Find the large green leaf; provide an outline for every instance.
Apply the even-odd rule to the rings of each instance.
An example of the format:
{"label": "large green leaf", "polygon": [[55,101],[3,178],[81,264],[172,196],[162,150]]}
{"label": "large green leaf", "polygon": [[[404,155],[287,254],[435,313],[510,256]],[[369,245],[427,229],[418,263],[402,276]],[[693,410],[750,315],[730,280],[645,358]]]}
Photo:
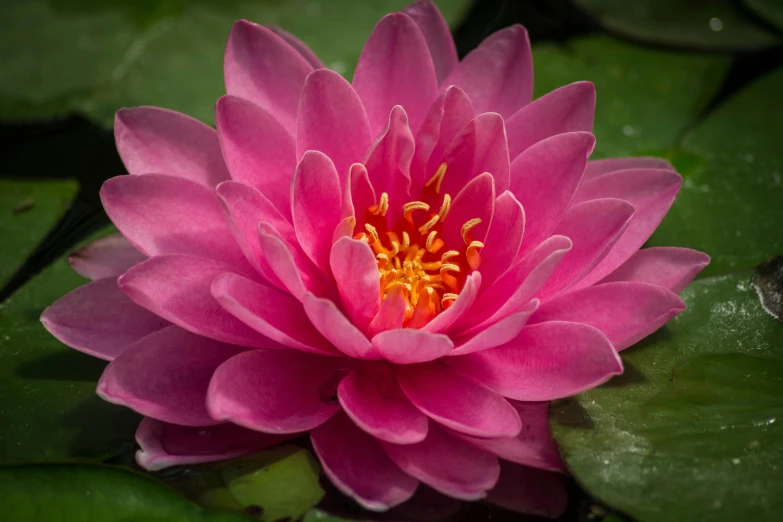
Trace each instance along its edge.
{"label": "large green leaf", "polygon": [[783,506],[783,444],[783,326],[763,310],[747,273],[701,279],[693,284],[681,294],[689,307],[665,328],[623,354],[625,374],[594,390],[552,406],[551,415],[554,433],[569,468],[580,483],[600,499],[640,520],[693,521],[777,520]]}
{"label": "large green leaf", "polygon": [[[49,116],[70,111],[84,112],[109,126],[118,107],[139,105],[156,105],[184,112],[208,122],[212,122],[215,101],[223,94],[222,58],[231,25],[235,20],[245,18],[259,23],[278,25],[298,36],[311,46],[327,65],[347,74],[351,73],[364,43],[375,24],[383,15],[407,5],[408,0],[336,0],[328,2],[304,0],[202,0],[191,2],[184,0],[123,0],[112,2],[93,2],[86,0],[8,0],[0,4],[0,71],[0,118],[24,118]],[[443,0],[438,3],[451,24],[458,20],[469,0]]]}
{"label": "large green leaf", "polygon": [[767,22],[776,26],[779,30],[783,31],[783,3],[778,0],[744,0],[744,3],[758,15]]}
{"label": "large green leaf", "polygon": [[61,460],[75,457],[104,459],[132,446],[138,416],[126,409],[104,402],[95,394],[95,385],[106,363],[66,347],[45,330],[38,319],[44,308],[72,289],[87,281],[74,273],[63,257],[0,305],[0,395],[2,402],[0,409],[0,463]]}
{"label": "large green leaf", "polygon": [[669,214],[651,239],[650,244],[684,246],[704,251],[712,256],[712,262],[703,275],[723,273],[750,268],[783,251],[783,149],[780,141],[783,134],[783,105],[776,102],[783,90],[783,67],[754,83],[720,106],[683,139],[680,151],[673,154],[671,158],[685,179],[684,186]]}
{"label": "large green leaf", "polygon": [[0,511],[5,522],[51,521],[72,522],[126,522],[137,521],[184,522],[188,521],[233,522],[249,521],[248,517],[232,512],[203,510],[166,487],[147,477],[129,471],[111,467],[79,464],[50,464],[0,467]]}

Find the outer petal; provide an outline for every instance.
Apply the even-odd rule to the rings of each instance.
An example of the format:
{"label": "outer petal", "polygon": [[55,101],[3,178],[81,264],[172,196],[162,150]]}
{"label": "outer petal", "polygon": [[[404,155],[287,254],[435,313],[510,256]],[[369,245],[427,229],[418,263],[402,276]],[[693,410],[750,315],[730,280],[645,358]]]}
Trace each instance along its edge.
{"label": "outer petal", "polygon": [[481,251],[481,263],[480,267],[484,287],[489,287],[512,266],[516,258],[523,240],[525,229],[526,215],[523,207],[510,191],[506,191],[495,199],[492,220],[484,243],[485,247]]}
{"label": "outer petal", "polygon": [[[297,159],[301,159],[307,150],[318,150],[327,155],[334,163],[342,181],[341,187],[345,186],[350,166],[354,163],[362,161],[366,152],[371,144],[370,128],[365,110],[359,97],[350,84],[339,73],[326,69],[320,69],[309,75],[304,85],[299,103],[296,132],[297,140]],[[388,111],[384,117],[388,117]]]}
{"label": "outer petal", "polygon": [[354,324],[361,330],[366,330],[371,321],[377,314],[380,308],[380,289],[378,281],[378,271],[375,256],[372,250],[366,242],[345,237],[340,239],[333,245],[330,258],[331,271],[336,281],[344,308]]}
{"label": "outer petal", "polygon": [[623,371],[622,362],[606,336],[597,329],[583,324],[562,322],[549,322],[526,327],[518,337],[504,346],[485,351],[447,359],[450,366],[482,382],[505,397],[525,401],[546,401],[575,395],[599,385]]}
{"label": "outer petal", "polygon": [[448,427],[467,434],[482,437],[512,437],[517,435],[521,428],[519,416],[506,400],[475,380],[463,376],[438,362],[397,367],[397,374],[400,387],[413,404],[430,417]]}
{"label": "outer petal", "polygon": [[209,385],[206,404],[211,417],[219,421],[226,421],[266,433],[294,433],[308,430],[324,424],[340,407],[333,398],[337,385],[345,370],[347,361],[340,359],[313,355],[291,350],[253,350],[236,356],[223,363],[215,372]]}
{"label": "outer petal", "polygon": [[674,167],[667,161],[663,159],[655,157],[628,157],[626,158],[612,158],[590,161],[586,168],[584,176],[585,181],[607,173],[621,170],[636,169],[666,169],[674,171]]}
{"label": "outer petal", "polygon": [[469,445],[449,435],[432,423],[425,440],[417,444],[399,445],[381,442],[382,447],[392,460],[407,473],[446,495],[465,500],[476,500],[484,497],[487,490],[493,488],[497,481],[500,471],[497,457]]}
{"label": "outer petal", "polygon": [[374,348],[385,358],[389,361],[396,364],[411,364],[431,361],[446,355],[453,350],[454,345],[448,336],[441,334],[434,334],[423,330],[413,329],[394,329],[384,331],[373,337],[372,342]]}
{"label": "outer petal", "polygon": [[668,289],[676,293],[684,289],[709,263],[710,259],[708,255],[691,249],[672,247],[654,247],[637,251],[624,263],[600,282],[629,281],[654,284]]}
{"label": "outer petal", "polygon": [[313,70],[313,66],[282,38],[267,28],[244,20],[235,23],[230,34],[224,59],[224,74],[227,93],[249,100],[264,108],[292,134],[296,128],[296,119],[300,93],[306,78]]}
{"label": "outer petal", "polygon": [[120,354],[127,346],[153,332],[160,330],[170,323],[132,302],[118,287],[116,279],[108,278],[91,282],[74,290],[57,300],[45,310],[41,316],[41,320],[45,328],[60,341],[75,349],[106,360],[111,360]]}
{"label": "outer petal", "polygon": [[287,129],[267,111],[250,101],[233,96],[224,96],[217,102],[216,117],[218,133],[225,160],[233,179],[257,188],[276,208],[283,215],[290,219],[290,186],[296,163],[296,151],[294,139]]}
{"label": "outer petal", "polygon": [[335,305],[330,299],[319,298],[309,293],[303,297],[303,303],[307,316],[318,331],[343,353],[352,358],[376,360],[382,358],[373,347],[367,337],[350,322]]}
{"label": "outer petal", "polygon": [[582,131],[592,132],[596,98],[594,84],[583,81],[573,83],[559,88],[524,106],[506,121],[510,158],[514,159],[527,149],[538,142],[558,134]]}
{"label": "outer petal", "polygon": [[279,27],[275,26],[265,26],[280,37],[293,48],[315,69],[324,68],[325,66],[312,50],[301,40]]}
{"label": "outer petal", "polygon": [[185,179],[162,175],[151,174],[143,176],[118,176],[105,182],[101,190],[101,198],[104,208],[112,221],[126,238],[141,251],[150,256],[165,254],[193,254],[227,263],[249,273],[253,271],[232,236],[214,191]]}
{"label": "outer petal", "polygon": [[497,485],[487,494],[486,501],[516,512],[543,516],[552,519],[558,519],[565,511],[568,504],[568,493],[565,481],[561,474],[536,469],[501,461],[501,473]]}
{"label": "outer petal", "polygon": [[354,86],[366,109],[373,135],[380,133],[386,123],[390,110],[396,105],[402,105],[410,117],[410,128],[417,132],[432,102],[438,97],[438,81],[425,38],[411,17],[403,13],[392,13],[382,18],[376,26],[366,44],[359,59],[353,81]]}
{"label": "outer petal", "polygon": [[148,257],[140,252],[126,239],[120,234],[115,234],[96,240],[72,253],[68,258],[71,267],[79,274],[87,278],[95,280],[110,277],[118,277],[134,265],[144,261]]}
{"label": "outer petal", "polygon": [[155,107],[138,107],[118,110],[115,119],[115,138],[118,151],[129,174],[167,174],[172,176],[185,178],[208,187],[212,187],[229,178],[214,129],[195,119],[177,112]]}
{"label": "outer petal", "polygon": [[539,303],[538,299],[533,299],[520,311],[507,316],[485,328],[477,329],[475,333],[456,338],[457,347],[448,355],[456,356],[481,351],[503,345],[516,337],[527,323],[530,317],[538,307]]}
{"label": "outer petal", "polygon": [[358,428],[344,414],[337,414],[326,423],[313,430],[311,436],[313,447],[321,462],[327,476],[342,492],[355,500],[365,508],[375,511],[384,511],[404,502],[412,496],[418,484],[416,479],[402,471],[386,454],[379,445],[378,441]]}
{"label": "outer petal", "polygon": [[402,11],[413,19],[424,37],[433,62],[438,83],[442,82],[458,64],[458,59],[456,47],[447,23],[440,12],[431,0],[418,0],[405,7]]}
{"label": "outer petal", "polygon": [[531,319],[531,324],[541,323],[549,321],[564,321],[587,324],[601,330],[618,351],[622,350],[636,343],[662,326],[685,308],[685,303],[673,293],[659,286],[644,283],[626,282],[613,282],[568,292],[549,301],[540,308]]}
{"label": "outer petal", "polygon": [[245,349],[218,342],[193,334],[175,326],[170,326],[132,344],[107,366],[98,384],[97,392],[104,400],[126,406],[144,415],[175,424],[190,426],[203,426],[217,423],[207,413],[205,401],[208,386],[215,368]]}
{"label": "outer petal", "polygon": [[409,444],[419,442],[425,438],[428,428],[428,421],[426,416],[410,403],[400,389],[395,377],[393,367],[384,365],[363,365],[342,380],[338,388],[338,398],[343,409],[359,427],[374,437],[394,444]]}
{"label": "outer petal", "polygon": [[529,39],[526,30],[519,24],[499,31],[490,36],[464,58],[444,82],[443,86],[456,85],[464,90],[470,98],[477,113],[496,112],[505,117],[509,117],[522,107],[531,101],[533,90],[533,67]]}

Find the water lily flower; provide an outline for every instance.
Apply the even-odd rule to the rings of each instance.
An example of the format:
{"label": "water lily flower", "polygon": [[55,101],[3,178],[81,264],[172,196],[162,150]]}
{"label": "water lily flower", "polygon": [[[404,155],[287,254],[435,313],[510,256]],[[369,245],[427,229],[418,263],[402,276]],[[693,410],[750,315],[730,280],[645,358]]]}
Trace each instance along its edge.
{"label": "water lily flower", "polygon": [[665,215],[681,185],[681,177],[663,160],[648,157],[587,161],[593,149],[594,86],[587,81],[567,85],[533,101],[533,70],[528,35],[521,25],[500,30],[459,62],[447,25],[432,1],[420,0],[380,20],[363,49],[352,82],[324,66],[304,43],[282,30],[239,20],[231,31],[225,55],[226,95],[216,102],[216,130],[185,115],[151,106],[120,110],[115,119],[116,144],[129,173],[106,181],[100,193],[104,208],[121,234],[97,240],[70,258],[75,271],[93,280],[56,301],[41,317],[46,328],[66,345],[109,361],[98,385],[99,396],[145,415],[137,433],[139,464],[149,469],[232,458],[307,433],[328,477],[338,488],[368,509],[384,510],[407,501],[421,483],[453,498],[488,500],[512,509],[558,515],[564,508],[563,467],[547,425],[547,402],[581,393],[624,371],[619,352],[655,331],[685,307],[676,294],[710,261],[705,254],[681,248],[641,248]]}

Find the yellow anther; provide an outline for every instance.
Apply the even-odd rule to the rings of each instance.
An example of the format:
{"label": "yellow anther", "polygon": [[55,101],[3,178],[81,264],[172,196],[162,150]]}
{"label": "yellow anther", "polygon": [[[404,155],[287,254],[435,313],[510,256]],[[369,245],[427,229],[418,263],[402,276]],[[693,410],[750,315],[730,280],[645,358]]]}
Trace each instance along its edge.
{"label": "yellow anther", "polygon": [[440,272],[442,273],[445,271],[447,271],[460,272],[460,268],[458,265],[447,263],[443,263],[440,268]]}
{"label": "yellow anther", "polygon": [[468,264],[472,270],[476,270],[480,267],[481,259],[478,249],[484,247],[483,243],[479,241],[471,241],[466,250],[466,257]]}
{"label": "yellow anther", "polygon": [[483,221],[479,218],[474,218],[464,223],[461,229],[461,234],[465,244],[469,244],[471,241],[468,236],[469,231],[474,227],[481,223]]}
{"label": "yellow anther", "polygon": [[426,250],[433,254],[440,250],[445,244],[443,240],[439,238],[436,238],[437,231],[431,231],[428,236],[426,242]]}
{"label": "yellow anther", "polygon": [[446,220],[445,219],[450,209],[451,201],[451,197],[449,194],[445,194],[444,197],[443,202],[440,209],[438,213],[442,220]]}
{"label": "yellow anther", "polygon": [[403,241],[401,250],[403,251],[407,250],[410,246],[410,238],[408,233],[404,231],[403,232]]}
{"label": "yellow anther", "polygon": [[[369,233],[372,237],[375,242],[379,241],[379,236],[376,228],[373,226],[369,224],[365,224],[365,228]],[[464,226],[463,229],[464,231]]]}
{"label": "yellow anther", "polygon": [[459,254],[459,252],[455,250],[450,250],[446,252],[441,256],[441,261],[444,262],[448,259],[452,257],[460,255]]}
{"label": "yellow anther", "polygon": [[440,218],[440,215],[435,214],[437,215],[432,216],[425,224],[418,228],[419,232],[422,234],[424,234],[438,222]]}
{"label": "yellow anther", "polygon": [[385,261],[388,263],[390,259],[388,255],[384,253],[378,253],[376,256],[377,259]]}
{"label": "yellow anther", "polygon": [[386,216],[387,211],[389,206],[389,198],[387,192],[382,192],[379,203],[370,208],[372,214],[377,215]]}
{"label": "yellow anther", "polygon": [[412,221],[411,212],[414,210],[420,210],[427,211],[431,208],[428,204],[420,201],[413,201],[407,203],[403,205],[403,213],[406,218],[410,221]]}
{"label": "yellow anther", "polygon": [[430,187],[435,182],[435,190],[436,194],[439,194],[443,180],[444,179],[447,167],[446,163],[442,163],[438,168],[435,174],[425,183],[425,187]]}
{"label": "yellow anther", "polygon": [[441,303],[451,300],[452,301],[457,299],[458,298],[458,294],[452,293],[444,293],[441,299]]}

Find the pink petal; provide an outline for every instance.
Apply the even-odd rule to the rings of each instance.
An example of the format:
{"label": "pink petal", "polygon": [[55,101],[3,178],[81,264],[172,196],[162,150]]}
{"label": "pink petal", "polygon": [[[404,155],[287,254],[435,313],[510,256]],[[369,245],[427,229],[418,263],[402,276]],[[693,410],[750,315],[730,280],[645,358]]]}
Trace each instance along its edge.
{"label": "pink petal", "polygon": [[509,462],[501,461],[501,473],[497,485],[487,494],[486,501],[515,512],[542,516],[552,519],[557,519],[564,513],[568,505],[568,492],[564,477],[560,474],[518,465]]}
{"label": "pink petal", "polygon": [[477,218],[482,220],[469,231],[470,239],[484,242],[493,217],[495,198],[495,185],[493,177],[490,173],[485,172],[470,180],[452,201],[450,208],[441,228],[441,236],[448,248],[459,248],[465,243],[461,231],[464,224],[470,220]]}
{"label": "pink petal", "polygon": [[349,321],[331,300],[317,297],[309,293],[303,297],[303,303],[307,316],[316,329],[338,349],[350,358],[376,360],[381,358],[365,335]]}
{"label": "pink petal", "polygon": [[640,250],[635,253],[619,267],[600,282],[629,281],[654,284],[668,289],[676,293],[682,290],[711,262],[708,255],[691,249],[672,247],[655,247]]}
{"label": "pink petal", "polygon": [[270,30],[280,37],[302,56],[314,69],[324,68],[325,66],[312,50],[301,40],[279,27],[275,26],[265,26]]}
{"label": "pink petal", "polygon": [[290,218],[290,186],[296,163],[296,151],[293,136],[270,113],[259,106],[247,100],[233,96],[224,96],[218,100],[216,111],[216,120],[221,147],[232,178],[236,180],[256,188],[270,201],[283,216]]}
{"label": "pink petal", "polygon": [[118,277],[134,265],[144,261],[148,257],[140,252],[126,239],[120,234],[114,234],[94,241],[72,253],[68,258],[69,263],[75,272],[87,278],[95,280],[110,277]]}
{"label": "pink petal", "polygon": [[332,162],[326,155],[317,151],[309,151],[304,154],[295,172],[291,192],[291,203],[294,227],[299,244],[311,260],[326,274],[330,272],[329,261],[333,232],[342,218],[342,206],[340,198],[343,186]]}
{"label": "pink petal", "polygon": [[472,445],[483,450],[496,455],[502,459],[527,466],[546,470],[559,471],[565,471],[565,467],[559,455],[557,447],[551,435],[548,418],[548,402],[525,402],[511,401],[512,406],[516,409],[522,422],[522,429],[516,437],[510,438],[498,438],[486,439],[473,437],[453,431],[451,433]]}
{"label": "pink petal", "polygon": [[269,435],[246,429],[229,423],[198,427],[184,426],[162,422],[146,416],[140,423],[136,433],[136,439],[141,448],[136,452],[136,460],[144,469],[155,471],[177,465],[197,464],[230,459],[246,454],[262,450],[289,439],[290,436]]}
{"label": "pink petal", "polygon": [[134,267],[119,279],[119,287],[137,304],[189,331],[219,341],[249,347],[267,347],[275,344],[267,338],[250,328],[223,309],[211,295],[210,288],[214,279],[220,274],[235,271],[230,266],[216,261],[183,254],[171,254],[154,257]]}
{"label": "pink petal", "polygon": [[597,177],[582,184],[574,198],[575,202],[594,200],[598,198],[617,198],[629,202],[635,209],[635,214],[627,229],[600,263],[585,277],[576,284],[577,288],[583,288],[601,280],[624,262],[643,245],[657,227],[671,206],[682,184],[682,177],[674,171],[664,169],[639,169],[613,172]]}
{"label": "pink petal", "polygon": [[685,308],[685,304],[673,293],[659,286],[644,283],[628,282],[616,282],[597,285],[579,290],[572,290],[543,304],[531,319],[531,324],[553,321],[563,321],[587,324],[601,330],[618,351],[625,349],[647,336],[662,326]]}
{"label": "pink petal", "polygon": [[111,360],[118,356],[129,345],[147,335],[163,328],[170,323],[132,302],[120,289],[115,278],[107,278],[94,281],[78,288],[60,298],[43,311],[41,320],[45,328],[60,341],[69,346],[83,352],[105,360]]}
{"label": "pink petal", "polygon": [[433,62],[438,83],[442,82],[458,64],[458,58],[456,48],[448,24],[434,3],[430,0],[418,0],[405,7],[402,11],[413,19],[424,37]]}
{"label": "pink petal", "polygon": [[514,159],[531,146],[543,140],[559,134],[581,131],[592,132],[596,98],[594,85],[590,82],[583,81],[573,83],[559,88],[524,106],[506,121],[510,158]]}
{"label": "pink petal", "polygon": [[198,120],[177,112],[155,107],[139,107],[119,110],[115,118],[115,138],[118,151],[129,174],[165,174],[190,180],[210,188],[229,178],[217,138],[215,130]]}
{"label": "pink petal", "polygon": [[412,496],[418,484],[417,480],[404,472],[392,462],[373,437],[358,429],[348,417],[341,413],[334,416],[327,422],[312,431],[311,436],[313,447],[323,466],[325,473],[338,489],[367,509],[375,511],[384,511],[404,502]]}
{"label": "pink petal", "polygon": [[210,379],[218,366],[245,349],[240,347],[218,342],[193,334],[175,326],[170,326],[140,340],[129,346],[105,368],[98,384],[97,392],[103,399],[115,404],[126,406],[142,414],[159,420],[187,426],[204,426],[216,423],[207,412],[205,400]]}
{"label": "pink petal", "polygon": [[434,334],[423,330],[411,329],[395,329],[382,332],[372,338],[372,343],[375,349],[388,361],[398,364],[411,364],[431,361],[446,355],[453,350],[454,346],[448,336],[441,334]]}
{"label": "pink petal", "polygon": [[109,179],[103,184],[100,194],[104,208],[112,221],[124,236],[138,249],[150,256],[165,254],[193,254],[223,262],[249,273],[254,273],[233,237],[225,220],[221,206],[214,191],[189,180],[163,175],[151,174],[143,176],[121,176]]}
{"label": "pink petal", "polygon": [[573,132],[553,136],[537,143],[529,148],[511,164],[511,189],[525,210],[527,218],[525,234],[520,256],[524,256],[549,236],[558,224],[572,199],[581,179],[587,160],[595,144],[595,139],[592,134],[584,132]]}
{"label": "pink petal", "polygon": [[524,209],[520,203],[510,191],[505,191],[495,199],[492,220],[481,253],[481,262],[480,267],[484,287],[488,288],[511,267],[515,260],[521,246],[525,229],[526,214]]}
{"label": "pink petal", "polygon": [[622,373],[623,369],[622,362],[604,333],[588,325],[564,322],[548,322],[525,327],[517,338],[501,347],[448,359],[449,365],[480,381],[506,398],[524,401],[547,401],[575,395],[604,383],[614,375]]}
{"label": "pink petal", "polygon": [[422,328],[429,332],[437,333],[450,331],[452,328],[457,329],[464,320],[470,316],[470,311],[478,296],[482,281],[480,272],[473,272],[467,277],[464,285],[457,298],[450,307],[440,313],[431,321]]}
{"label": "pink petal", "polygon": [[351,166],[350,171],[350,192],[351,201],[355,214],[360,216],[371,206],[378,204],[379,200],[373,187],[369,180],[369,175],[364,165],[357,163]]}
{"label": "pink petal", "polygon": [[446,495],[464,500],[477,500],[486,496],[486,490],[491,489],[497,482],[500,471],[498,460],[495,456],[473,447],[446,433],[432,423],[426,437],[422,442],[414,444],[399,445],[381,441],[381,446],[390,458],[407,473]]}
{"label": "pink petal", "polygon": [[341,356],[342,354],[333,348],[329,342],[319,334],[315,328],[305,320],[305,312],[301,303],[290,295],[254,282],[235,274],[226,273],[219,276],[213,281],[211,289],[212,295],[225,310],[245,324],[267,337],[284,346],[320,355]]}
{"label": "pink petal", "polygon": [[385,125],[392,107],[399,105],[404,107],[409,116],[411,130],[417,131],[432,103],[438,97],[438,82],[428,46],[423,35],[412,18],[405,13],[392,13],[384,17],[378,22],[366,44],[359,59],[353,80],[353,84],[366,109],[372,135],[378,135]]}
{"label": "pink petal", "polygon": [[529,318],[538,307],[539,301],[535,299],[528,302],[523,309],[504,318],[485,328],[477,329],[475,334],[455,338],[456,347],[449,355],[454,356],[481,351],[505,344],[515,338],[521,331],[527,323]]}
{"label": "pink petal", "polygon": [[531,101],[533,90],[533,67],[529,40],[527,32],[521,25],[515,25],[499,31],[484,40],[479,47],[469,53],[457,66],[442,85],[456,85],[464,90],[470,98],[477,113],[495,112],[504,117],[509,117],[522,107]]}
{"label": "pink petal", "polygon": [[[513,407],[502,397],[477,381],[463,376],[438,362],[401,366],[397,370],[398,381],[402,390],[416,407],[433,419],[448,427],[467,434],[482,437],[512,437],[518,434],[521,426],[519,417]],[[471,356],[448,358],[452,360]]]}
{"label": "pink petal", "polygon": [[[307,150],[316,150],[324,153],[334,162],[341,181],[340,187],[345,186],[349,168],[354,163],[362,161],[372,141],[366,112],[359,97],[350,84],[340,74],[328,69],[320,69],[309,75],[302,91],[297,120],[296,134],[297,138],[297,159],[301,159]],[[384,114],[384,123],[389,113]]]}
{"label": "pink petal", "polygon": [[229,421],[244,427],[267,433],[281,434],[305,431],[321,425],[340,409],[334,396],[339,380],[346,370],[346,360],[309,354],[292,350],[253,350],[238,355],[223,363],[215,372],[209,385],[206,404],[210,414],[216,421]]}
{"label": "pink petal", "polygon": [[422,441],[426,436],[428,428],[428,418],[411,404],[400,389],[391,366],[381,365],[363,365],[342,380],[338,388],[338,398],[345,413],[362,429],[374,437],[394,444],[410,444]]}
{"label": "pink petal", "polygon": [[612,158],[590,161],[586,168],[584,176],[585,181],[607,173],[621,170],[636,169],[662,169],[675,170],[673,166],[667,161],[661,158],[653,157],[628,157],[626,158]]}
{"label": "pink petal", "polygon": [[402,328],[405,318],[406,302],[401,285],[389,290],[381,302],[378,313],[368,326],[367,332],[370,337],[373,337],[379,333],[388,330]]}
{"label": "pink petal", "polygon": [[564,291],[579,281],[604,259],[626,230],[634,214],[634,207],[627,202],[617,199],[606,198],[589,201],[572,206],[564,215],[554,233],[571,238],[574,246],[537,295],[542,303]]}
{"label": "pink petal", "polygon": [[366,330],[372,320],[377,314],[380,308],[380,293],[378,269],[374,253],[366,242],[343,237],[336,242],[332,248],[330,260],[331,271],[336,281],[344,308],[354,324],[362,331]]}
{"label": "pink petal", "polygon": [[267,28],[241,19],[235,23],[230,33],[224,59],[224,74],[227,94],[247,99],[264,108],[293,135],[297,124],[297,110],[300,93],[307,77],[313,70],[313,66],[298,52],[282,38]]}

